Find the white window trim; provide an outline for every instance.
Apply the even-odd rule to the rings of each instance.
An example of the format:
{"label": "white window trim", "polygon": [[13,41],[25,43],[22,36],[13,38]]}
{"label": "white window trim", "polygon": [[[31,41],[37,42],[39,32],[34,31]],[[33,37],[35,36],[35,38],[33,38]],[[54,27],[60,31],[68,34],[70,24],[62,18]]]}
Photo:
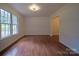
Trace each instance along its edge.
{"label": "white window trim", "polygon": [[[17,26],[17,33],[13,34],[13,29],[12,26],[13,24],[12,24],[12,13],[11,12],[9,12],[11,16],[10,16],[10,19],[11,19],[11,24],[10,24],[10,35],[6,37],[3,38],[1,38],[1,18],[0,18],[0,40],[4,40],[8,38],[11,38],[12,36],[16,36],[19,33],[19,30],[18,30],[19,27],[18,27],[18,17],[15,15],[17,17],[17,23],[16,26]],[[8,12],[8,11],[5,10],[3,9],[1,9],[5,11]],[[0,12],[0,14],[2,13]],[[0,16],[0,17],[2,17]]]}

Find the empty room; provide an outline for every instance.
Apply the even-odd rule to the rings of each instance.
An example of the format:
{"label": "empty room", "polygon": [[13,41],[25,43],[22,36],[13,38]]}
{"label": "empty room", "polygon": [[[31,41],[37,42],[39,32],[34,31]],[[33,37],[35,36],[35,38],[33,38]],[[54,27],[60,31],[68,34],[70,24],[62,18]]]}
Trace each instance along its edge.
{"label": "empty room", "polygon": [[79,56],[79,45],[78,47],[79,43],[79,4],[77,3],[0,3],[0,56]]}

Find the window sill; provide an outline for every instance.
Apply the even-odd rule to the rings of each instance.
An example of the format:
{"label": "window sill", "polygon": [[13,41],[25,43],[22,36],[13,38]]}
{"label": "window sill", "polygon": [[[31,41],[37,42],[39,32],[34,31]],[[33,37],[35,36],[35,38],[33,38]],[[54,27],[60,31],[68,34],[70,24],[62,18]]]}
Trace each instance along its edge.
{"label": "window sill", "polygon": [[3,40],[5,40],[13,37],[17,35],[18,35],[18,33],[4,38],[1,38],[0,41]]}

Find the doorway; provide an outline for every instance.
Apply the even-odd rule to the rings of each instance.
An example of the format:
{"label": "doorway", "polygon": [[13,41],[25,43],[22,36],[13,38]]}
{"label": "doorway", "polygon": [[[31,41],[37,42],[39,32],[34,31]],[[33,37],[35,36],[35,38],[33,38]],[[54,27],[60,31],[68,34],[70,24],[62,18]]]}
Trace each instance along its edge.
{"label": "doorway", "polygon": [[59,41],[59,34],[60,22],[60,17],[58,16],[54,16],[51,22],[52,26],[51,24],[52,31],[52,35],[53,39],[56,39],[54,40]]}

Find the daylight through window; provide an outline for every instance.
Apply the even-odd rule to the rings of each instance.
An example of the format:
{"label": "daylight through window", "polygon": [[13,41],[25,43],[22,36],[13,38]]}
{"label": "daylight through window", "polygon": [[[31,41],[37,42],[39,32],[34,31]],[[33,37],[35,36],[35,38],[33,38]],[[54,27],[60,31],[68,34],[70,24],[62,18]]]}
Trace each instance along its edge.
{"label": "daylight through window", "polygon": [[0,9],[0,26],[1,34],[0,32],[1,36],[1,39],[7,37],[18,33],[18,29],[17,24],[18,26],[17,21],[17,16],[14,15],[9,12],[6,11],[2,9]]}

